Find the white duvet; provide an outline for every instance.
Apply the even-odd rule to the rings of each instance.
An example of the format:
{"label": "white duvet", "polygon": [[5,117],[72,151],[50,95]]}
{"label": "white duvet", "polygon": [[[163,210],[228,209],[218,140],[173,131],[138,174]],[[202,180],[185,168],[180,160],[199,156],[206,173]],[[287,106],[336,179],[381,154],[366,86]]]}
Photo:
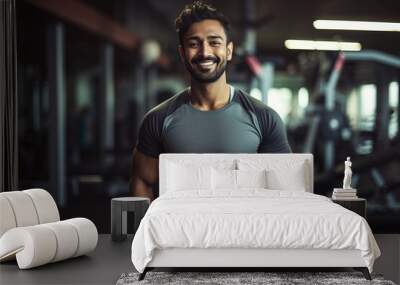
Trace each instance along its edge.
{"label": "white duvet", "polygon": [[237,191],[212,193],[194,191],[174,192],[165,194],[154,201],[141,222],[132,244],[132,261],[136,269],[141,273],[152,258],[155,249],[176,248],[264,248],[339,249],[359,249],[367,267],[371,273],[374,260],[380,256],[380,252],[369,226],[365,219],[354,213],[334,203],[326,197],[305,192],[251,189]]}

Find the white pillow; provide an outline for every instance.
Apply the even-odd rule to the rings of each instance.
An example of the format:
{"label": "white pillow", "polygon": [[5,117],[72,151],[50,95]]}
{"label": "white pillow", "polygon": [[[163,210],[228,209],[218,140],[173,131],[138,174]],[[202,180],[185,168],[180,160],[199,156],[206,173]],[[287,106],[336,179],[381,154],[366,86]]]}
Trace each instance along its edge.
{"label": "white pillow", "polygon": [[228,169],[220,169],[212,168],[212,188],[215,190],[219,189],[223,189],[236,190],[236,170]]}
{"label": "white pillow", "polygon": [[[177,158],[166,159],[165,163],[167,167],[170,163],[181,165],[185,167],[210,167],[218,169],[236,169],[236,160],[234,159],[216,159],[212,157],[214,156],[204,154],[200,155],[200,153],[196,159],[183,158],[179,158],[179,156],[177,156]],[[167,172],[168,174],[168,169]]]}
{"label": "white pillow", "polygon": [[200,167],[196,166],[192,166],[188,167],[183,165],[172,163],[168,163],[168,170],[167,187],[168,191],[181,191],[197,189],[211,189],[211,167],[202,166]]}
{"label": "white pillow", "polygon": [[311,183],[308,178],[310,170],[306,161],[293,158],[293,160],[275,160],[253,159],[239,159],[237,162],[239,170],[253,170],[266,169],[267,177],[267,189],[281,190],[304,191],[309,187],[309,183]]}
{"label": "white pillow", "polygon": [[267,181],[266,170],[240,170],[218,169],[212,168],[212,186],[214,190],[223,189],[236,190],[242,188],[267,188]]}
{"label": "white pillow", "polygon": [[237,180],[237,187],[240,188],[267,188],[267,177],[266,173],[267,173],[265,169],[261,170],[236,170]]}
{"label": "white pillow", "polygon": [[277,170],[267,170],[267,181],[268,181],[267,185],[267,189],[280,190],[301,191],[306,192],[306,178],[304,168],[300,167],[292,170],[289,177],[285,172]]}

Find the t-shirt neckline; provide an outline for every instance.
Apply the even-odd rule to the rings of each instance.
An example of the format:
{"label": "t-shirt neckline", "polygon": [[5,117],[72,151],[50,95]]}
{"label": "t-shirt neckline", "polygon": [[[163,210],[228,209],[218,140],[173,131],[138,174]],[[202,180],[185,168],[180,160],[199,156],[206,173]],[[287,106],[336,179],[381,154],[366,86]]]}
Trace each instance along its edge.
{"label": "t-shirt neckline", "polygon": [[235,94],[235,90],[233,86],[231,85],[229,85],[230,91],[229,97],[229,101],[226,105],[221,108],[213,110],[206,110],[208,111],[200,110],[198,109],[193,106],[190,99],[190,87],[187,88],[187,96],[188,104],[193,110],[204,113],[211,112],[216,112],[221,111],[225,109],[230,106],[233,100],[234,94]]}

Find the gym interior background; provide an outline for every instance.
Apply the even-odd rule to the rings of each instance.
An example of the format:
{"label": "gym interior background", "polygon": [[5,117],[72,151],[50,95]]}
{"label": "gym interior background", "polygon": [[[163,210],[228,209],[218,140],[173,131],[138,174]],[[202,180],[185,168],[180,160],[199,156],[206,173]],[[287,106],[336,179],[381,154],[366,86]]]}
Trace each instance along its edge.
{"label": "gym interior background", "polygon": [[[18,0],[16,4],[17,81],[18,107],[18,189],[41,187],[50,191],[58,203],[62,218],[82,216],[93,220],[101,233],[110,233],[110,198],[129,195],[129,181],[132,150],[136,142],[138,127],[144,114],[151,108],[187,86],[188,82],[177,52],[178,39],[174,29],[174,18],[189,0],[164,1],[160,0],[136,1],[79,0],[57,1],[33,0]],[[350,155],[353,162],[353,187],[358,188],[358,195],[368,200],[368,220],[374,233],[400,233],[400,142],[399,129],[400,31],[362,31],[317,29],[314,20],[344,20],[400,22],[400,2],[381,0],[347,1],[232,0],[208,1],[225,13],[232,22],[235,55],[228,72],[228,79],[231,84],[246,91],[276,110],[285,122],[293,152],[310,152],[314,154],[315,170],[315,193],[330,196],[334,187],[340,187],[343,179],[343,161]],[[336,41],[343,44],[317,46],[318,42],[299,44],[303,49],[296,49],[296,42],[286,40]],[[338,46],[349,51],[335,50]]]}

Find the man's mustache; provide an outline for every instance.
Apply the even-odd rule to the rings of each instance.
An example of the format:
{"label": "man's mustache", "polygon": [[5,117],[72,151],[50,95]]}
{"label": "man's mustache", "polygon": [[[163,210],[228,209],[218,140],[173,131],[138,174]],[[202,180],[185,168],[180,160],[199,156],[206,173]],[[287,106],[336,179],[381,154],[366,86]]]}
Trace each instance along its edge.
{"label": "man's mustache", "polygon": [[192,64],[196,64],[202,61],[206,61],[208,60],[218,63],[219,61],[219,59],[215,57],[207,57],[199,56],[201,57],[196,57],[191,60]]}

